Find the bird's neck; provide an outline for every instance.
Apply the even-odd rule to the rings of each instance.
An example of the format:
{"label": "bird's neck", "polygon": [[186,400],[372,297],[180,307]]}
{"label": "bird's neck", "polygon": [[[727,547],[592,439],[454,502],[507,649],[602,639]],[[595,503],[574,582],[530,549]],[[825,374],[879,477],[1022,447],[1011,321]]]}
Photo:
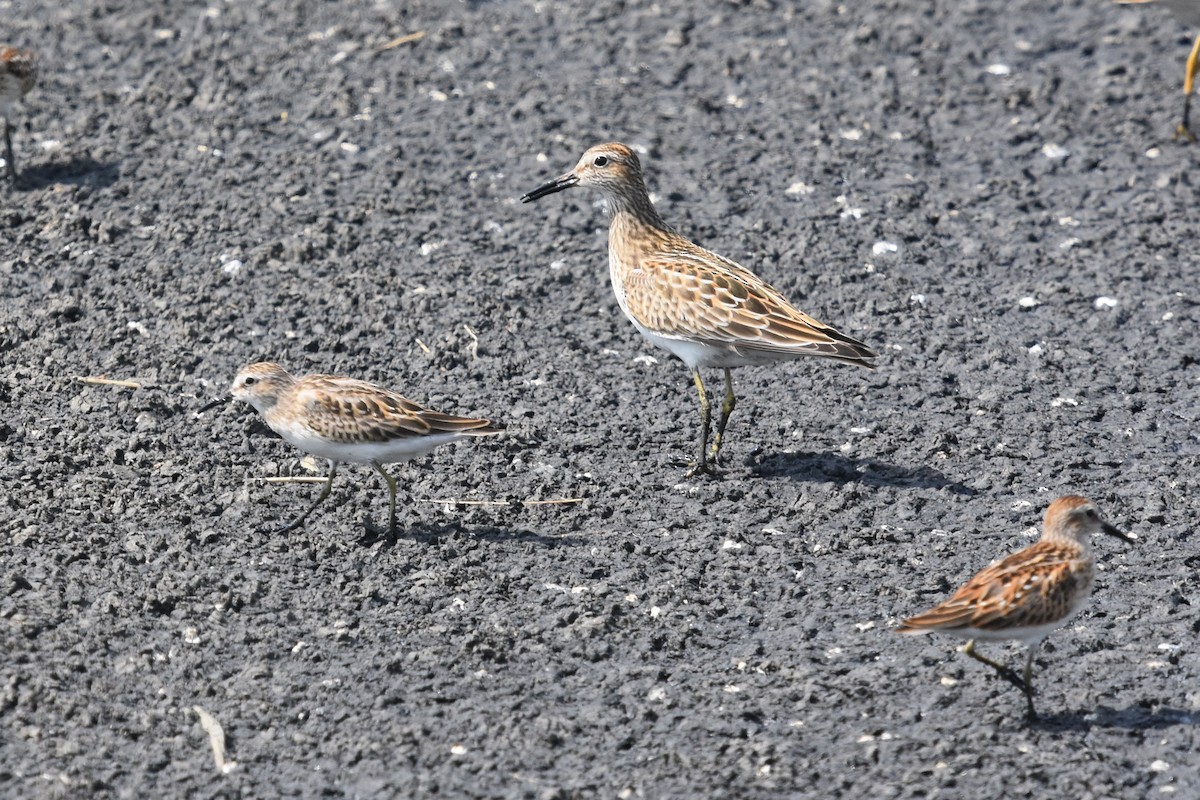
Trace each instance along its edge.
{"label": "bird's neck", "polygon": [[1042,536],[1043,540],[1051,542],[1056,545],[1068,547],[1078,551],[1078,557],[1082,559],[1089,559],[1092,557],[1091,538],[1088,534],[1080,535],[1075,535],[1063,532],[1049,534]]}
{"label": "bird's neck", "polygon": [[606,199],[606,206],[615,226],[619,220],[624,224],[639,224],[650,228],[668,229],[652,203],[643,183],[639,180],[635,185],[629,186],[627,190],[611,194]]}
{"label": "bird's neck", "polygon": [[260,396],[255,398],[250,402],[260,414],[268,414],[274,411],[278,405],[278,396],[270,395],[272,396]]}

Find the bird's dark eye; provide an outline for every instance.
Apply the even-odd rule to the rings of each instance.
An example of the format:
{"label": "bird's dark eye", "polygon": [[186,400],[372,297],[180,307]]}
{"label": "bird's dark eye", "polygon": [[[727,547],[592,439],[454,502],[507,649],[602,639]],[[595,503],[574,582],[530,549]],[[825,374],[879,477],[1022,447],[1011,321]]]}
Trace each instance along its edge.
{"label": "bird's dark eye", "polygon": [[599,155],[595,157],[593,162],[595,167],[603,167],[607,166],[609,162],[609,158],[603,155]]}
{"label": "bird's dark eye", "polygon": [[249,386],[255,384],[258,379],[252,376],[248,376],[244,379],[243,384],[245,386]]}

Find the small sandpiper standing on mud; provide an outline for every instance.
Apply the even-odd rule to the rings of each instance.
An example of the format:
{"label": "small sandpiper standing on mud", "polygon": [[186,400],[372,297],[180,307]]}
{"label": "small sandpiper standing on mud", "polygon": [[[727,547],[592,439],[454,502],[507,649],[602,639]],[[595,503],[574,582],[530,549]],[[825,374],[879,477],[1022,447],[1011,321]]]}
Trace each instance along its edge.
{"label": "small sandpiper standing on mud", "polygon": [[[637,329],[652,343],[678,356],[692,371],[702,411],[698,461],[688,471],[688,477],[702,473],[714,474],[726,426],[736,403],[730,368],[807,357],[822,357],[871,368],[867,359],[878,357],[865,344],[815,320],[794,307],[780,292],[740,265],[691,242],[666,225],[650,201],[637,155],[625,144],[609,143],[587,149],[574,169],[522,196],[524,203],[576,186],[594,187],[604,194],[612,220],[609,235],[610,278],[618,304]],[[711,405],[700,375],[700,368],[723,368],[726,392],[710,451]]]}
{"label": "small sandpiper standing on mud", "polygon": [[3,117],[6,174],[10,182],[16,182],[16,171],[11,138],[11,125],[10,120],[14,104],[28,93],[34,85],[37,77],[36,61],[33,52],[9,46],[0,45],[0,117]]}
{"label": "small sandpiper standing on mud", "polygon": [[[1023,690],[1027,703],[1027,717],[1036,720],[1031,679],[1033,652],[1051,632],[1061,626],[1085,605],[1093,591],[1094,559],[1090,543],[1091,534],[1102,532],[1129,541],[1133,539],[1102,519],[1093,503],[1080,496],[1064,496],[1052,502],[1045,514],[1041,540],[986,567],[956,591],[950,598],[922,614],[906,619],[895,631],[914,635],[938,630],[968,639],[962,652],[989,666]],[[975,641],[1017,640],[1029,646],[1022,681],[1006,666],[975,652]]]}
{"label": "small sandpiper standing on mud", "polygon": [[295,378],[278,364],[262,362],[245,366],[232,382],[231,396],[208,404],[205,408],[233,399],[244,401],[260,412],[269,427],[290,443],[304,451],[329,460],[331,468],[323,489],[314,503],[301,516],[277,532],[282,533],[299,527],[318,505],[328,497],[340,462],[370,464],[381,474],[389,487],[389,536],[396,537],[396,481],[382,466],[421,457],[442,445],[464,437],[500,434],[504,428],[486,419],[460,417],[432,411],[388,389],[347,377],[316,374]]}
{"label": "small sandpiper standing on mud", "polygon": [[[1190,102],[1197,74],[1200,73],[1200,33],[1198,33],[1185,66],[1184,92],[1185,100],[1182,121],[1177,126],[1173,139],[1177,141],[1195,142],[1197,137],[1189,127]],[[1180,22],[1195,30],[1200,28],[1200,0],[1162,0],[1162,4],[1166,6]],[[1123,4],[1138,4],[1155,1],[1153,0],[1117,0]]]}

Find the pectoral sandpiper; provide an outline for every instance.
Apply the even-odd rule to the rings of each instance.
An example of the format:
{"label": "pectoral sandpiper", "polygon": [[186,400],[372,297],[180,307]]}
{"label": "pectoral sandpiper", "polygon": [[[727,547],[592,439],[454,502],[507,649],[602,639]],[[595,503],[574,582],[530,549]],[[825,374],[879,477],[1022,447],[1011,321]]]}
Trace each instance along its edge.
{"label": "pectoral sandpiper", "polygon": [[[577,186],[592,187],[603,192],[611,218],[609,237],[610,279],[619,305],[634,325],[650,342],[675,354],[691,369],[701,408],[699,458],[687,474],[714,473],[728,420],[736,404],[730,368],[807,357],[827,358],[870,368],[876,354],[861,342],[813,319],[794,307],[779,291],[745,268],[684,238],[663,222],[647,193],[638,156],[625,144],[611,143],[589,148],[571,171],[522,196],[525,203]],[[710,449],[711,406],[699,371],[703,368],[724,369],[726,395]]]}

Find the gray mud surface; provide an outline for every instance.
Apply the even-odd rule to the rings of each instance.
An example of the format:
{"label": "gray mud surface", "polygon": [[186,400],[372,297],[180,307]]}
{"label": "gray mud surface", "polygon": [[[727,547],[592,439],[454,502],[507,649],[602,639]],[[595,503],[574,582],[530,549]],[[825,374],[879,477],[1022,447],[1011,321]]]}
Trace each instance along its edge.
{"label": "gray mud surface", "polygon": [[[1200,259],[1196,236],[1200,149],[1171,144],[1191,35],[1162,9],[1093,1],[721,3],[304,3],[2,2],[5,38],[40,50],[44,75],[14,122],[22,186],[0,197],[0,794],[8,797],[1013,798],[1200,798],[1200,594],[1194,521],[1200,508]],[[521,206],[519,195],[570,167],[588,145],[615,138],[638,146],[662,215],[691,237],[759,272],[807,311],[881,351],[877,372],[815,362],[740,370],[725,480],[684,482],[681,462],[692,456],[698,409],[685,367],[642,339],[619,311],[608,284],[604,218],[595,197],[578,190]],[[315,474],[245,406],[195,414],[247,362],[263,359],[382,382],[436,408],[505,421],[507,436],[449,446],[423,461],[400,466],[403,531],[394,546],[367,531],[386,515],[384,483],[368,467],[344,467],[331,500],[294,534],[273,535],[320,487],[263,479]],[[1048,502],[1064,493],[1086,494],[1139,542],[1098,541],[1098,588],[1089,609],[1049,640],[1037,657],[1042,723],[1024,726],[1020,693],[956,651],[957,639],[892,635],[897,619],[931,605],[992,559],[1028,543]],[[194,705],[222,724],[234,769],[220,773]],[[1000,644],[982,649],[1019,665],[1019,648]],[[87,376],[134,381],[140,389],[80,382]],[[425,38],[380,51],[390,39],[419,30]]]}

